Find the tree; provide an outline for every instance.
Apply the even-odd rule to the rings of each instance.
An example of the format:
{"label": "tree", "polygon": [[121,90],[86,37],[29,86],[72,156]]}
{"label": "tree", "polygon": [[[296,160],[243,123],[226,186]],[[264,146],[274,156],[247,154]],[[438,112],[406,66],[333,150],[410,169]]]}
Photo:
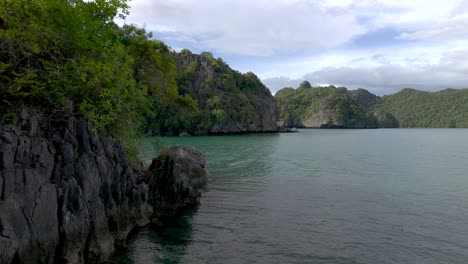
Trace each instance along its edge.
{"label": "tree", "polygon": [[138,85],[134,77],[134,58],[127,52],[126,47],[119,36],[121,31],[113,21],[118,17],[123,17],[127,14],[128,6],[126,0],[96,0],[92,1],[80,0],[1,0],[0,5],[0,16],[4,22],[0,31],[0,95],[1,111],[13,111],[26,104],[48,111],[62,108],[65,101],[73,100],[76,113],[89,119],[96,131],[105,129],[122,141],[126,146],[130,146],[138,131],[138,126],[143,121],[140,114],[148,103],[146,88]]}
{"label": "tree", "polygon": [[311,83],[306,80],[304,81],[300,84],[299,88],[312,88]]}

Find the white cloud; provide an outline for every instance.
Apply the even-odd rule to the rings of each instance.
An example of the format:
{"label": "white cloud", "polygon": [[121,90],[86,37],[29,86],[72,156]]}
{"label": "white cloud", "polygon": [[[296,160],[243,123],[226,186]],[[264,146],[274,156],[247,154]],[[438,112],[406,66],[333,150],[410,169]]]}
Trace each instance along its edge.
{"label": "white cloud", "polygon": [[206,0],[202,1],[192,0],[133,0],[131,4],[131,12],[127,22],[143,25],[157,33],[169,33],[172,38],[176,35],[181,35],[181,41],[195,42],[201,48],[236,54],[251,55],[270,55],[337,47],[344,45],[354,38],[382,28],[393,28],[404,32],[399,38],[408,40],[425,39],[445,39],[468,38],[468,0],[416,0],[406,1],[384,0],[327,0],[321,1],[299,0]]}
{"label": "white cloud", "polygon": [[468,39],[468,16],[463,16],[451,20],[447,20],[440,22],[436,25],[431,26],[431,27],[409,33],[402,33],[399,37],[403,39],[414,40],[422,40],[426,39],[433,40]]}
{"label": "white cloud", "polygon": [[169,32],[191,37],[199,40],[198,44],[207,49],[213,49],[223,52],[252,55],[270,55],[279,53],[338,46],[348,41],[354,36],[365,33],[364,28],[358,24],[356,16],[350,12],[332,13],[328,7],[317,2],[304,0],[290,1],[269,1],[263,0],[253,1],[241,0],[221,1],[171,0],[143,1],[133,1],[130,15],[127,19],[127,23],[146,24],[148,29],[160,32]]}
{"label": "white cloud", "polygon": [[442,54],[439,60],[435,63],[419,59],[408,59],[403,63],[397,63],[380,59],[385,55],[371,56],[363,60],[373,60],[377,57],[379,61],[375,66],[371,67],[363,65],[357,66],[325,67],[308,73],[297,79],[284,78],[268,78],[263,80],[266,85],[271,89],[273,93],[286,86],[296,87],[303,80],[308,80],[314,84],[325,83],[348,87],[352,89],[357,88],[365,88],[379,95],[387,94],[396,92],[403,88],[413,88],[425,90],[437,90],[445,88],[468,88],[468,49],[455,50]]}

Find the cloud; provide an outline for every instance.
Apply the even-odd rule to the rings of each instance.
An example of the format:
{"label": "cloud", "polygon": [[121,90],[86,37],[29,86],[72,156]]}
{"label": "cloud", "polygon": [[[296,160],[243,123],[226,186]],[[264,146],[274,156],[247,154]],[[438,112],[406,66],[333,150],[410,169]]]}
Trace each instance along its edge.
{"label": "cloud", "polygon": [[404,32],[399,35],[400,40],[445,39],[468,38],[468,0],[417,0],[405,1],[383,0],[327,0],[321,1],[299,0],[226,0],[222,1],[212,0],[135,0],[131,3],[131,12],[126,22],[145,26],[150,30],[155,32],[156,36],[170,43],[175,41],[177,46],[185,42],[188,46],[196,46],[200,50],[206,49],[229,54],[264,56],[283,54],[314,52],[339,47],[344,47],[358,37],[367,35],[385,28],[397,32]]}
{"label": "cloud", "polygon": [[156,37],[161,33],[169,32],[183,36],[189,39],[198,39],[198,44],[206,48],[228,53],[250,55],[261,55],[265,56],[275,54],[334,47],[341,45],[356,36],[365,33],[365,29],[359,24],[355,15],[349,12],[334,13],[330,6],[323,5],[318,1],[296,0],[286,0],[274,1],[260,0],[256,1],[244,0],[219,1],[211,0],[202,1],[190,0],[168,0],[144,1],[140,0],[132,3],[131,13],[126,22],[142,25],[145,24],[148,29],[156,31]]}
{"label": "cloud", "polygon": [[235,69],[256,72],[273,92],[286,86],[297,87],[305,78],[314,84],[332,84],[355,88],[360,87],[367,88],[378,94],[388,94],[405,87],[429,90],[468,87],[467,71],[468,53],[468,0],[416,0],[406,1],[384,0],[325,0],[321,1],[307,0],[203,0],[132,0],[131,13],[126,22],[141,25],[154,32],[156,37],[179,49],[183,47],[198,51],[209,50],[222,57]]}
{"label": "cloud", "polygon": [[399,38],[409,40],[422,40],[426,39],[431,40],[439,40],[462,39],[468,39],[468,17],[462,17],[464,18],[454,19],[449,21],[445,21],[433,26],[429,28],[416,31],[409,33],[404,33],[399,36]]}
{"label": "cloud", "polygon": [[[396,92],[403,88],[414,88],[424,90],[438,90],[444,88],[468,88],[468,49],[463,50],[455,50],[444,54],[437,63],[432,64],[419,60],[408,60],[406,64],[400,64],[389,62],[385,62],[373,67],[362,66],[358,67],[345,66],[341,67],[326,67],[306,74],[301,78],[297,79],[281,78],[269,78],[262,81],[271,89],[273,93],[284,87],[284,84],[295,87],[303,80],[307,80],[314,84],[331,84],[347,87],[351,89],[358,88],[365,88],[377,94],[382,95]],[[382,58],[382,54],[377,56],[373,55],[368,59]]]}
{"label": "cloud", "polygon": [[468,39],[468,0],[450,0],[445,2],[440,1],[437,3],[430,2],[426,4],[417,2],[419,9],[413,9],[402,16],[394,26],[399,26],[406,31],[399,36],[400,39],[413,40],[437,40],[435,41],[458,39]]}

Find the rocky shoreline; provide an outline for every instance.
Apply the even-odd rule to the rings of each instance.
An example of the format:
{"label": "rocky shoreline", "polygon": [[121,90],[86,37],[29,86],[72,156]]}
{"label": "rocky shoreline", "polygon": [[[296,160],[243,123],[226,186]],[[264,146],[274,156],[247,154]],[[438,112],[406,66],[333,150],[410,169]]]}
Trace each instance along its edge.
{"label": "rocky shoreline", "polygon": [[11,127],[0,123],[0,263],[101,263],[107,261],[114,250],[125,246],[127,236],[135,227],[143,226],[160,217],[174,216],[181,208],[198,204],[206,183],[205,162],[203,154],[196,150],[179,146],[166,149],[153,162],[149,169],[145,171],[133,169],[129,162],[121,144],[110,136],[103,133],[95,134],[84,119],[65,115],[44,118],[24,111],[21,114],[18,127]]}

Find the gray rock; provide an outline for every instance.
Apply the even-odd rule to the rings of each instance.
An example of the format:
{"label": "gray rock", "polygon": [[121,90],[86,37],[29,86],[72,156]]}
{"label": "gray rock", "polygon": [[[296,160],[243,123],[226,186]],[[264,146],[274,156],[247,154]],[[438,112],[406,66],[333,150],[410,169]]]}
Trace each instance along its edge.
{"label": "gray rock", "polygon": [[160,156],[153,161],[148,172],[149,202],[154,208],[157,217],[175,216],[179,210],[185,207],[197,205],[200,201],[201,194],[205,189],[207,179],[205,169],[205,160],[202,153],[192,148],[181,146],[176,146],[163,149]]}
{"label": "gray rock", "polygon": [[125,246],[126,237],[134,227],[148,224],[153,216],[161,216],[174,215],[180,208],[198,203],[201,195],[202,188],[206,183],[205,163],[202,153],[188,148],[168,148],[164,155],[154,162],[147,179],[143,173],[137,173],[130,167],[122,145],[112,138],[102,133],[97,135],[90,130],[86,121],[72,116],[64,118],[60,126],[23,110],[20,119],[21,129],[12,128],[0,123],[0,263],[100,263],[106,261],[116,247]]}
{"label": "gray rock", "polygon": [[185,132],[182,132],[178,135],[181,137],[192,136],[190,134],[184,131]]}

